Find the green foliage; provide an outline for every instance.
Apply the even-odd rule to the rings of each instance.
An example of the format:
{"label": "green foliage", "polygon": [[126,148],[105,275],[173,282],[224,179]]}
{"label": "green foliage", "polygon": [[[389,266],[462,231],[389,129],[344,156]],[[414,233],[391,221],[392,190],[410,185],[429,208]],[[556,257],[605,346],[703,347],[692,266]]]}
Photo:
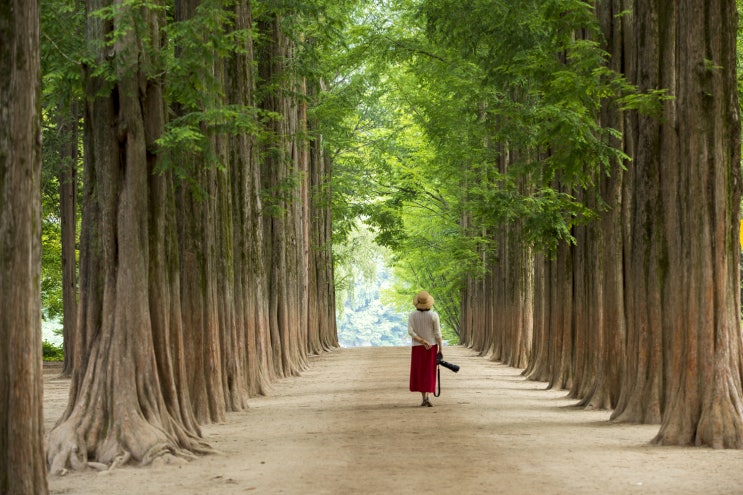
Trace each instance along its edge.
{"label": "green foliage", "polygon": [[42,0],[41,5],[41,23],[40,52],[42,67],[42,165],[42,231],[41,246],[42,258],[41,291],[42,315],[46,321],[60,316],[63,310],[62,294],[61,228],[59,188],[60,190],[60,171],[64,167],[81,167],[81,163],[71,163],[61,157],[65,148],[78,148],[78,155],[82,156],[82,143],[66,142],[75,136],[72,132],[63,133],[58,123],[64,122],[70,127],[77,125],[75,113],[83,94],[81,78],[81,62],[84,49],[84,30],[85,14],[83,4],[72,0]]}
{"label": "green foliage", "polygon": [[383,2],[360,2],[349,18],[354,23],[344,31],[345,45],[323,55],[323,63],[339,69],[314,113],[322,122],[325,141],[334,159],[334,243],[341,244],[353,237],[356,219],[361,218],[371,227],[377,243],[391,249],[397,283],[394,292],[402,305],[418,287],[429,290],[437,298],[437,308],[452,329],[458,329],[459,292],[466,277],[482,275],[498,250],[495,233],[504,230],[517,234],[523,242],[545,252],[553,252],[560,242],[573,242],[572,229],[597,217],[578,197],[603,205],[593,186],[599,174],[608,173],[613,163],[625,163],[629,158],[611,144],[618,142],[619,131],[600,126],[599,115],[603,103],[612,102],[620,109],[656,114],[666,96],[662,91],[642,93],[609,69],[592,3],[579,0],[529,0],[517,4],[504,0],[390,0]]}
{"label": "green foliage", "polygon": [[42,236],[41,240],[42,250],[41,300],[44,319],[53,319],[62,315],[63,311],[62,284],[61,226],[53,219],[49,218],[42,221]]}
{"label": "green foliage", "polygon": [[[410,338],[407,332],[407,319],[412,307],[412,298],[416,291],[410,291],[401,298],[396,294],[392,272],[387,268],[384,248],[370,244],[370,248],[375,249],[369,258],[357,258],[372,272],[353,280],[353,290],[345,292],[347,297],[343,297],[343,306],[338,313],[339,342],[345,347],[366,346],[403,346],[410,345]],[[442,332],[446,342],[453,344],[459,341],[454,333],[443,325]]]}
{"label": "green foliage", "polygon": [[[83,34],[85,18],[84,8],[80,3],[73,0],[42,0],[41,5],[41,30],[40,43],[42,70],[42,86],[43,104],[46,110],[58,106],[64,111],[69,111],[70,105],[74,100],[82,95],[81,78],[81,59],[84,48],[84,38]],[[45,117],[49,116],[48,112]]]}
{"label": "green foliage", "polygon": [[[213,147],[215,135],[249,134],[265,153],[272,153],[270,128],[281,116],[260,110],[255,103],[236,104],[223,92],[222,70],[231,59],[246,55],[252,42],[259,50],[268,39],[260,26],[278,20],[297,48],[288,77],[302,77],[311,90],[309,117],[318,124],[327,155],[333,161],[332,206],[336,281],[341,307],[356,299],[359,283],[375,280],[380,256],[393,264],[397,283],[384,292],[403,309],[419,287],[431,291],[448,329],[458,331],[459,292],[466,278],[483,275],[497,250],[497,232],[514,231],[533,248],[551,253],[562,242],[572,242],[573,226],[592,221],[596,215],[579,198],[588,197],[600,205],[594,186],[597,177],[629,159],[614,146],[620,131],[602,127],[598,118],[602,103],[613,102],[618,108],[656,115],[667,97],[661,90],[643,94],[609,69],[592,2],[579,0],[339,0],[257,2],[252,5],[253,27],[239,30],[229,0],[202,0],[190,18],[176,20],[171,6],[144,0],[130,0],[90,14],[115,26],[103,44],[112,45],[125,36],[137,36],[146,51],[142,60],[120,53],[111,60],[97,60],[82,47],[84,14],[71,0],[44,0],[42,10],[46,113],[49,117],[81,95],[79,64],[112,83],[129,70],[143,71],[152,80],[165,81],[170,114],[165,134],[155,143],[163,158],[159,166],[197,187],[201,166],[224,166]],[[299,176],[291,176],[264,192],[264,214],[278,216],[287,213],[283,202],[293,201]],[[50,269],[58,244],[58,220],[45,210],[44,247]],[[258,81],[254,102],[276,91],[294,91],[283,81]],[[153,38],[140,15],[145,9],[164,19],[162,37]],[[51,275],[42,283],[50,296],[45,305],[54,314],[56,285]],[[56,186],[50,173],[45,178],[50,213]],[[391,255],[377,253],[384,247]]]}
{"label": "green foliage", "polygon": [[55,362],[64,361],[64,352],[62,346],[58,346],[46,340],[42,340],[43,361],[53,361]]}
{"label": "green foliage", "polygon": [[339,341],[342,346],[349,347],[375,345],[404,345],[408,344],[405,315],[396,311],[394,307],[382,304],[380,294],[382,287],[389,284],[389,274],[385,267],[385,250],[373,242],[372,234],[364,224],[357,222],[356,227],[348,242],[334,246],[336,295],[339,335]]}
{"label": "green foliage", "polygon": [[263,121],[278,118],[277,115],[262,112],[254,106],[229,102],[224,92],[222,66],[235,57],[246,55],[249,44],[255,34],[249,29],[238,29],[235,24],[234,11],[227,8],[233,4],[228,0],[208,0],[199,3],[191,17],[184,19],[172,19],[162,28],[163,36],[169,41],[159,52],[157,57],[163,64],[161,71],[167,74],[166,97],[173,111],[167,123],[164,134],[156,141],[161,157],[158,173],[171,169],[177,177],[191,184],[197,197],[202,193],[198,189],[199,170],[194,167],[209,166],[224,167],[219,154],[213,150],[213,135],[236,135],[245,134],[257,137],[263,130]]}
{"label": "green foliage", "polygon": [[[42,132],[44,146],[42,150],[42,169],[41,192],[42,205],[41,246],[42,265],[41,272],[41,301],[44,319],[53,319],[62,314],[63,308],[63,301],[62,290],[63,286],[62,263],[62,229],[60,209],[60,167],[80,167],[81,163],[72,164],[60,158],[62,148],[70,145],[63,141],[71,136],[61,135],[57,126],[49,120],[54,118],[55,114],[45,114]],[[82,174],[78,173],[77,177],[79,182]],[[79,224],[80,217],[79,212],[76,218]],[[55,107],[54,111],[60,111],[59,107]],[[78,191],[82,188],[78,184]]]}
{"label": "green foliage", "polygon": [[335,283],[337,310],[338,314],[342,315],[348,301],[353,301],[355,297],[355,291],[358,285],[371,284],[377,279],[377,271],[385,255],[385,249],[374,243],[372,234],[367,227],[361,221],[357,221],[353,231],[347,239],[347,242],[333,244],[333,253],[335,264]]}

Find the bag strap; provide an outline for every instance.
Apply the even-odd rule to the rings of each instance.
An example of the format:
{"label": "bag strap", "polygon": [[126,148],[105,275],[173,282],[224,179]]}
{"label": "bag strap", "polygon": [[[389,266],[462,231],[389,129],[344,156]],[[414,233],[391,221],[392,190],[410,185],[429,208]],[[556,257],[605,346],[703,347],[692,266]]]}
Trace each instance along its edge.
{"label": "bag strap", "polygon": [[441,389],[440,370],[440,366],[437,365],[437,384],[438,392],[434,392],[434,397],[439,397],[441,393]]}

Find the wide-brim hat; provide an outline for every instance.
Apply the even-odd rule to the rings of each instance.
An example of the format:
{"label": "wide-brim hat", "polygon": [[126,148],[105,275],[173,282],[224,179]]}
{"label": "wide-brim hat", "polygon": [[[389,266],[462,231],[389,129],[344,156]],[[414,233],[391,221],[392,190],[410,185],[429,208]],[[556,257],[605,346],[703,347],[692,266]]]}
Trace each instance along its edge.
{"label": "wide-brim hat", "polygon": [[417,294],[416,294],[413,300],[413,303],[416,308],[420,310],[430,310],[434,303],[434,298],[426,291],[421,291]]}

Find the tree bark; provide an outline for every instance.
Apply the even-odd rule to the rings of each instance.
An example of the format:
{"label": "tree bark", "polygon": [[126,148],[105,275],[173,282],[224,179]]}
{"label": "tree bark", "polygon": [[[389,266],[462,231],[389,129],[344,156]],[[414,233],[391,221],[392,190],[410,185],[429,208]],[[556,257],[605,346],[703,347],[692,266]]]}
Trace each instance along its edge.
{"label": "tree bark", "polygon": [[549,388],[564,389],[570,388],[572,384],[573,374],[572,366],[574,357],[573,308],[573,250],[564,242],[558,245],[555,260],[550,262],[550,276],[548,280],[550,287],[549,317],[550,335],[548,356]]}
{"label": "tree bark", "polygon": [[77,359],[76,354],[74,334],[77,323],[77,260],[76,256],[77,232],[77,175],[79,139],[78,135],[79,119],[77,102],[72,102],[69,117],[60,108],[59,119],[59,129],[61,147],[60,166],[59,170],[62,256],[63,312],[63,336],[64,366],[61,375],[69,377]]}
{"label": "tree bark", "polygon": [[276,375],[280,377],[297,375],[304,366],[300,340],[302,320],[299,305],[307,303],[298,296],[304,285],[304,258],[306,254],[303,243],[303,231],[304,213],[301,209],[304,192],[306,163],[301,162],[305,155],[301,152],[299,118],[300,104],[294,96],[296,75],[292,73],[289,62],[294,56],[294,44],[283,31],[281,16],[275,12],[267,12],[259,24],[259,30],[264,33],[266,40],[259,58],[259,71],[262,84],[273,89],[259,105],[265,110],[281,115],[282,119],[272,119],[268,126],[269,139],[264,148],[261,177],[267,197],[264,210],[269,213],[264,223],[265,230],[264,235],[268,282],[270,339]]}
{"label": "tree bark", "polygon": [[[232,193],[235,254],[234,258],[236,323],[238,335],[238,344],[244,354],[236,359],[243,364],[247,389],[250,395],[262,394],[268,390],[269,365],[265,356],[267,322],[266,285],[263,245],[263,225],[260,170],[257,139],[256,135],[241,133],[230,137],[230,172],[232,180]],[[236,54],[226,61],[225,82],[227,99],[230,104],[248,107],[255,107],[255,79],[253,41],[248,39],[243,51]],[[253,29],[251,2],[244,0],[235,4],[235,30]]]}
{"label": "tree bark", "polygon": [[[224,230],[230,228],[232,219],[225,216],[223,201],[232,199],[226,183],[225,172],[219,164],[225,159],[224,136],[202,123],[200,131],[206,135],[207,149],[199,153],[190,153],[178,159],[187,163],[190,177],[177,183],[179,239],[181,266],[183,315],[187,346],[186,359],[190,363],[188,377],[191,399],[196,417],[200,423],[224,421],[227,409],[242,408],[244,398],[236,399],[236,404],[230,404],[225,355],[232,329],[232,313],[227,306],[233,301],[226,299],[226,293],[230,291],[229,267],[232,263],[232,238]],[[205,87],[209,93],[202,95],[199,101],[177,102],[175,113],[183,117],[194,108],[204,111],[213,110],[220,104],[218,95],[222,92],[222,69],[220,57],[210,52],[193,73],[185,75],[193,80],[191,84]],[[197,11],[201,0],[180,0],[175,3],[175,22],[199,22]],[[197,32],[194,39],[185,40],[184,46],[176,46],[176,53],[182,64],[188,64],[196,56],[188,51],[200,41],[201,33]]]}
{"label": "tree bark", "polygon": [[544,254],[537,254],[535,258],[533,279],[534,283],[533,324],[533,334],[530,352],[530,359],[523,374],[531,380],[547,382],[549,378],[549,359],[550,345],[549,306],[552,299],[550,295],[549,273],[550,265]]}
{"label": "tree bark", "polygon": [[[664,383],[665,408],[660,430],[654,442],[667,445],[702,445],[718,448],[743,448],[743,376],[740,320],[739,279],[740,131],[736,76],[736,41],[737,25],[736,2],[728,0],[686,0],[677,3],[675,9],[668,8],[657,20],[662,31],[676,29],[671,46],[659,45],[658,58],[672,61],[674,77],[669,86],[676,98],[669,104],[668,119],[663,124],[674,131],[660,148],[659,186],[662,200],[660,223],[667,241],[667,277],[662,294],[665,357],[668,361]],[[672,146],[678,153],[668,153]]]}
{"label": "tree bark", "polygon": [[0,493],[11,495],[48,494],[46,463],[44,459],[42,399],[41,316],[40,286],[41,268],[40,242],[41,210],[41,161],[39,21],[39,2],[11,0],[0,5],[0,206],[0,297],[5,304],[0,316]]}
{"label": "tree bark", "polygon": [[[593,245],[592,253],[596,258],[596,267],[590,280],[596,295],[595,303],[599,309],[593,324],[592,341],[589,345],[591,383],[584,383],[584,392],[576,392],[581,399],[580,406],[595,409],[614,409],[617,405],[621,389],[621,380],[624,374],[624,364],[626,332],[625,297],[623,267],[625,203],[622,198],[625,187],[623,164],[614,160],[608,174],[600,174],[597,180],[600,196],[606,206],[598,209],[600,217],[589,240]],[[625,38],[629,23],[626,16],[618,14],[625,11],[624,0],[597,3],[597,16],[607,44],[604,48],[611,56],[608,63],[612,70],[623,73],[630,62],[628,57],[623,57]],[[604,102],[601,109],[600,122],[602,126],[612,128],[624,133],[627,115],[621,112],[610,102]],[[612,145],[623,150],[629,156],[633,156],[632,139],[625,133],[623,140],[614,138]]]}
{"label": "tree bark", "polygon": [[[309,119],[308,128],[313,138],[310,142],[310,160],[309,207],[310,215],[307,223],[310,229],[311,237],[309,248],[309,304],[307,352],[312,355],[339,347],[335,315],[335,299],[332,242],[332,191],[330,186],[332,178],[332,161],[324,152],[322,135],[317,120]],[[309,94],[315,101],[319,92],[319,81],[314,85],[308,85]]]}

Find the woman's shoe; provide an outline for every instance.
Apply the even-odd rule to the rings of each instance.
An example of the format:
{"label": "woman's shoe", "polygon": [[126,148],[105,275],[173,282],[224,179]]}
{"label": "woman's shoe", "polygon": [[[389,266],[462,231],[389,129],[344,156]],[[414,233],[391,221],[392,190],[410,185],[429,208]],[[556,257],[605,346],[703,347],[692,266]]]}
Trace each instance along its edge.
{"label": "woman's shoe", "polygon": [[424,399],[422,406],[433,407],[433,405],[427,397],[426,399]]}

